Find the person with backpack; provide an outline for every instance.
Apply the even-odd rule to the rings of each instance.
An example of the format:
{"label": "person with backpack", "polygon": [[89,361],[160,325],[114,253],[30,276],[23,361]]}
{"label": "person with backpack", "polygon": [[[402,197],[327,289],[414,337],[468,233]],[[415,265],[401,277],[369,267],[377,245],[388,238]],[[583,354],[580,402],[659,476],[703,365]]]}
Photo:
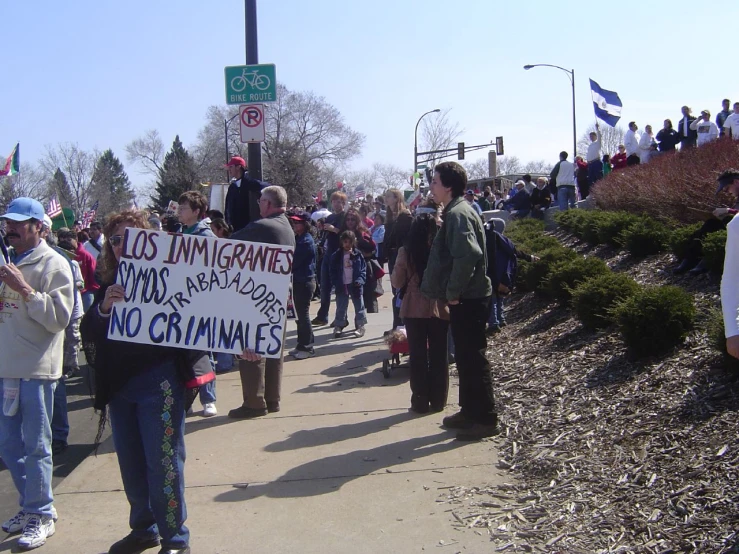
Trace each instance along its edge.
{"label": "person with backpack", "polygon": [[521,252],[508,237],[503,236],[505,228],[505,220],[494,218],[487,222],[485,227],[488,262],[488,276],[491,280],[493,291],[493,295],[486,333],[487,337],[500,332],[502,327],[506,325],[504,314],[504,299],[512,292],[515,282],[517,271],[517,262],[519,258],[531,262],[539,259],[535,256]]}

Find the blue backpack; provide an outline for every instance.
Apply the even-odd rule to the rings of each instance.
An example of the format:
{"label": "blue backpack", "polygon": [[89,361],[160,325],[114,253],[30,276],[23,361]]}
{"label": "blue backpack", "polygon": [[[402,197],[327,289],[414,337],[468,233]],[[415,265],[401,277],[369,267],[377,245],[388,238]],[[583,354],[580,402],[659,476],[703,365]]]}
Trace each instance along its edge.
{"label": "blue backpack", "polygon": [[486,247],[488,263],[487,275],[491,280],[494,292],[498,290],[498,285],[502,284],[510,290],[514,288],[517,272],[517,258],[515,254],[515,247],[511,240],[494,230],[492,225],[485,225],[486,241]]}

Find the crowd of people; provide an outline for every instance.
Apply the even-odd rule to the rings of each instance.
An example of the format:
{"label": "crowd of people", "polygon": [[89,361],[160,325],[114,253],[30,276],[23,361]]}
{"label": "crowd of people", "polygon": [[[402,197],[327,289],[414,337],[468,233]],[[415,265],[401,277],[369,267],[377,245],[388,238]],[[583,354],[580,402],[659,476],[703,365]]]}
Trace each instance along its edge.
{"label": "crowd of people", "polygon": [[[165,230],[176,233],[294,247],[291,294],[297,328],[297,346],[287,354],[299,361],[319,354],[313,329],[331,325],[333,340],[363,338],[369,314],[378,312],[378,296],[392,295],[393,324],[387,335],[400,332],[407,337],[410,367],[410,410],[418,414],[439,413],[447,406],[450,362],[456,363],[459,379],[459,412],[442,418],[442,426],[456,431],[458,440],[479,440],[497,433],[497,418],[490,365],[486,355],[487,338],[505,325],[504,299],[511,291],[516,259],[536,260],[521,251],[504,235],[505,221],[495,218],[484,224],[482,207],[511,207],[536,217],[553,201],[545,177],[517,181],[515,195],[505,201],[488,189],[479,199],[468,187],[466,170],[454,161],[436,164],[428,194],[407,207],[404,193],[396,189],[352,203],[341,190],[313,206],[289,208],[286,190],[247,177],[245,160],[234,157],[228,166],[232,176],[224,213],[209,209],[207,198],[194,190],[179,197],[177,213],[161,215],[132,210],[110,215],[105,223],[93,222],[89,229],[63,228],[55,231],[41,204],[32,198],[16,198],[0,218],[5,226],[0,261],[1,330],[0,384],[3,394],[3,412],[0,416],[0,451],[19,494],[20,511],[1,526],[7,533],[20,533],[19,546],[24,549],[38,548],[55,532],[56,513],[51,485],[52,457],[64,454],[69,427],[66,416],[65,379],[79,370],[78,353],[81,343],[94,374],[94,408],[101,414],[97,442],[109,421],[130,512],[130,533],[108,549],[111,554],[125,554],[158,547],[163,554],[189,554],[184,481],[186,415],[198,392],[205,417],[216,415],[216,374],[231,370],[238,361],[244,403],[227,413],[233,419],[253,419],[280,411],[283,357],[265,359],[248,348],[240,356],[110,340],[106,334],[114,304],[125,299],[125,287],[115,282],[126,228]],[[557,197],[571,203],[570,178],[575,176],[564,152],[553,176],[566,191]],[[739,171],[722,173],[721,187],[736,193]],[[730,306],[726,334],[735,332],[736,309]],[[350,302],[354,310],[354,331],[348,334]],[[736,336],[729,335],[730,352],[736,352]],[[317,315],[311,320],[311,304],[318,301]],[[517,204],[526,195],[530,205]],[[391,279],[383,283],[386,266]]]}

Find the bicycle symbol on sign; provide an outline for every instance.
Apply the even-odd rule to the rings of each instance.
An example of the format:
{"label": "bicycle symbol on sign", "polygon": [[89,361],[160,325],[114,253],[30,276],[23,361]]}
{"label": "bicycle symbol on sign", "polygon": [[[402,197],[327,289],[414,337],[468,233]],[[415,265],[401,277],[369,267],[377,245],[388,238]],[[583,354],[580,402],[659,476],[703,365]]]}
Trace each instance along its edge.
{"label": "bicycle symbol on sign", "polygon": [[233,91],[240,92],[244,90],[247,84],[256,89],[264,91],[269,88],[271,83],[269,78],[265,75],[260,75],[258,69],[250,71],[244,68],[242,75],[234,77],[231,81],[231,87]]}

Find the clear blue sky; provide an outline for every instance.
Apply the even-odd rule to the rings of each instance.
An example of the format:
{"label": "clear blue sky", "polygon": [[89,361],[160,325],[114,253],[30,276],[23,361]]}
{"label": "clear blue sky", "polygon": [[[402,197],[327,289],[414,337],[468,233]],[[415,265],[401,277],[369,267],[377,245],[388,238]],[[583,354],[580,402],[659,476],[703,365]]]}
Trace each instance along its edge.
{"label": "clear blue sky", "polygon": [[[379,0],[359,2],[331,0],[258,2],[260,61],[276,63],[278,79],[292,89],[315,91],[337,107],[352,127],[367,136],[362,156],[352,164],[356,170],[380,162],[412,166],[414,124],[426,110],[452,108],[450,116],[466,130],[460,140],[476,145],[504,135],[507,153],[525,160],[544,159],[554,162],[560,149],[571,150],[571,90],[566,74],[550,68],[521,69],[527,63],[548,63],[576,69],[578,134],[594,121],[587,77],[619,93],[624,105],[622,124],[632,120],[658,128],[667,116],[677,121],[682,105],[719,112],[722,97],[739,100],[739,73],[735,64],[739,1],[717,0],[702,3],[674,0],[604,2],[529,0],[508,3],[501,0]],[[125,162],[124,145],[148,129],[158,129],[168,146],[177,133],[188,147],[194,143],[208,105],[224,103],[223,66],[244,63],[244,6],[241,0],[198,1],[192,0],[129,0],[125,2],[78,0],[64,3],[41,0],[8,3],[4,6],[2,116],[0,148],[4,157],[19,140],[23,162],[36,161],[47,145],[71,140],[86,148],[111,148]],[[128,167],[135,184],[147,180]]]}

